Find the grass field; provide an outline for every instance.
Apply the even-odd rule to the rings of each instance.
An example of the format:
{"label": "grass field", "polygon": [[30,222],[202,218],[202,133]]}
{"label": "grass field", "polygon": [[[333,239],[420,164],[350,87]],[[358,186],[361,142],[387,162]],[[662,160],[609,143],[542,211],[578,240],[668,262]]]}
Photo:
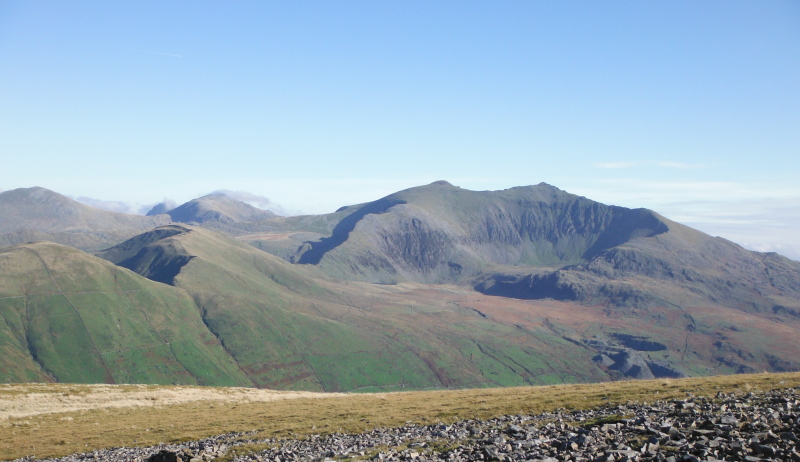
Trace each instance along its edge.
{"label": "grass field", "polygon": [[515,413],[535,413],[562,408],[574,409],[595,407],[603,404],[660,400],[693,394],[712,395],[718,392],[743,392],[800,386],[800,373],[736,375],[683,379],[612,382],[593,384],[368,394],[333,394],[282,392],[237,388],[182,387],[139,385],[104,385],[28,384],[0,385],[0,459],[8,460],[25,456],[51,457],[109,447],[149,445],[190,440],[233,431],[257,431],[259,436],[301,437],[312,433],[357,432],[378,427],[400,426],[409,421],[420,423],[450,422],[466,418],[486,418]]}

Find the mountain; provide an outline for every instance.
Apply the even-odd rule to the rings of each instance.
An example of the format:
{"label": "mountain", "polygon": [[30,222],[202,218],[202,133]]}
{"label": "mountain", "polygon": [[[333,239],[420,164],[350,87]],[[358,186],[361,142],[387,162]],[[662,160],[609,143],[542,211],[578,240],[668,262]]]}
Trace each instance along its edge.
{"label": "mountain", "polygon": [[140,233],[172,222],[197,224],[232,235],[239,235],[258,229],[277,230],[281,225],[259,225],[265,220],[278,218],[273,212],[259,209],[221,193],[210,194],[190,201],[175,208],[169,208],[166,203],[157,204],[144,216],[102,210],[78,202],[67,197],[41,187],[15,189],[0,193],[0,247],[42,240],[60,243],[83,250],[96,251],[108,248]]}
{"label": "mountain", "polygon": [[315,265],[354,279],[385,283],[408,280],[430,283],[463,282],[486,272],[487,267],[514,267],[557,268],[585,261],[606,249],[640,236],[653,236],[667,231],[667,227],[655,213],[642,209],[635,210],[605,205],[567,193],[546,184],[498,191],[469,191],[442,181],[425,186],[408,189],[369,203],[342,208],[337,213],[344,215],[328,237],[306,243],[291,259],[298,263]]}
{"label": "mountain", "polygon": [[232,198],[222,193],[214,193],[190,201],[166,212],[174,222],[192,224],[201,224],[220,227],[224,230],[235,229],[235,224],[246,222],[256,222],[276,217],[273,212],[256,208],[246,203]]}
{"label": "mountain", "polygon": [[[564,351],[577,352],[583,348],[556,337],[547,328],[536,334],[502,322],[489,321],[471,309],[450,301],[429,300],[394,287],[340,282],[321,277],[311,268],[292,264],[225,236],[204,229],[182,225],[170,225],[139,236],[99,254],[106,259],[157,280],[167,281],[192,295],[208,326],[257,387],[337,391],[489,385],[519,385],[541,381],[601,380],[609,376],[596,367],[587,353],[565,362],[559,355]],[[538,380],[532,370],[541,368]],[[409,304],[409,297],[420,301]],[[422,317],[428,325],[419,325]]]}
{"label": "mountain", "polygon": [[715,303],[677,305],[669,303],[646,305],[604,303],[600,305],[548,299],[526,300],[484,295],[462,285],[432,285],[406,281],[391,285],[335,280],[314,265],[294,265],[222,235],[196,227],[174,225],[149,232],[100,254],[105,258],[154,279],[168,282],[192,294],[207,324],[255,385],[272,388],[337,391],[499,385],[612,379],[624,377],[646,378],[800,368],[796,360],[800,347],[792,340],[800,330],[800,320],[787,302],[786,309],[767,313],[751,312]]}
{"label": "mountain", "polygon": [[98,250],[120,242],[139,233],[170,222],[168,216],[146,217],[102,210],[85,205],[67,197],[41,187],[15,189],[0,193],[0,247],[38,240],[45,240],[60,243],[84,250]]}
{"label": "mountain", "polygon": [[191,297],[183,290],[154,282],[113,264],[70,247],[47,241],[0,249],[0,378],[3,382],[40,381],[95,383],[145,383],[244,386],[252,385],[216,338],[207,330]]}
{"label": "mountain", "polygon": [[484,276],[475,287],[483,293],[529,299],[549,299],[578,301],[586,303],[644,307],[672,304],[683,306],[710,304],[719,304],[746,311],[770,314],[782,311],[800,317],[800,263],[773,253],[752,252],[722,238],[714,238],[682,225],[662,219],[669,231],[659,235],[639,237],[605,250],[584,262],[550,271],[498,272]]}
{"label": "mountain", "polygon": [[[408,189],[369,203],[342,208],[330,217],[338,219],[328,235],[303,242],[291,256],[275,244],[264,245],[268,236],[240,238],[297,263],[316,266],[328,274],[341,278],[378,283],[409,282],[471,284],[482,293],[528,299],[551,299],[627,306],[722,304],[740,309],[767,313],[776,310],[800,313],[800,263],[780,256],[749,251],[729,241],[713,237],[671,221],[650,210],[609,206],[565,192],[547,184],[496,191],[468,191],[440,181],[429,185]],[[282,234],[284,242],[300,235]]]}
{"label": "mountain", "polygon": [[[116,362],[132,371],[129,380],[242,384],[279,389],[361,391],[518,385],[769,371],[800,370],[800,263],[774,254],[753,252],[671,221],[650,210],[609,206],[542,184],[499,191],[471,191],[437,181],[320,216],[275,217],[227,197],[207,197],[183,205],[183,211],[160,219],[191,221],[153,227],[97,254],[105,260],[66,247],[42,242],[3,249],[0,255],[0,303],[3,325],[0,334],[0,380],[118,381],[123,373],[108,365],[109,374],[101,375],[100,360],[135,346],[116,347],[147,332],[180,332],[197,363],[164,353]],[[74,300],[96,293],[106,301],[102,309],[127,322],[101,324],[120,339],[98,344],[103,332],[67,316],[67,300],[80,312],[99,309],[100,302],[85,309]],[[129,308],[132,293],[149,294],[141,317]],[[69,347],[37,346],[44,328]],[[32,250],[51,249],[44,266]],[[215,370],[204,374],[191,369],[208,362]],[[135,289],[116,290],[114,281],[124,281]],[[55,281],[49,289],[37,288],[51,277]],[[68,358],[46,352],[76,351]],[[16,231],[35,238],[35,231]],[[157,323],[160,312],[171,313]]]}

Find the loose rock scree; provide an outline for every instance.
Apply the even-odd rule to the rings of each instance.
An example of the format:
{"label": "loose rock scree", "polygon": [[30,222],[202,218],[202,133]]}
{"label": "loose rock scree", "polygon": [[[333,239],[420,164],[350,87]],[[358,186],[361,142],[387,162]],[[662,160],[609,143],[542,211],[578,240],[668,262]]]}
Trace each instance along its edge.
{"label": "loose rock scree", "polygon": [[[419,425],[410,423],[400,428],[378,429],[358,434],[312,435],[304,439],[252,439],[252,434],[234,433],[181,444],[142,448],[117,448],[69,456],[52,461],[73,462],[77,461],[198,462],[224,458],[235,461],[323,461],[330,460],[421,461],[594,461],[598,462],[651,461],[669,462],[715,460],[757,461],[762,460],[780,460],[800,462],[798,439],[800,432],[800,396],[798,389],[732,394],[719,393],[710,397],[688,396],[684,399],[641,404],[611,405],[592,410],[570,411],[564,409],[536,415],[513,415],[487,420],[465,420],[450,424]],[[259,444],[268,449],[245,453],[242,446]],[[27,462],[36,459],[18,459]]]}

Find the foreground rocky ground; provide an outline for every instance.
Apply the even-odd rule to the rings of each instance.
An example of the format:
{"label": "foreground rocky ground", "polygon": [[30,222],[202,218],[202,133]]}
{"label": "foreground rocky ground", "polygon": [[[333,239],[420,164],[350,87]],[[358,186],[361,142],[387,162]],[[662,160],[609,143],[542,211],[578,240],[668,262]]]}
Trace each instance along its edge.
{"label": "foreground rocky ground", "polygon": [[[253,440],[249,434],[229,434],[182,444],[143,448],[118,448],[74,455],[55,460],[66,462],[90,460],[152,462],[198,462],[224,458],[236,461],[355,460],[401,461],[590,461],[607,462],[632,461],[771,460],[800,461],[798,442],[800,430],[800,396],[796,388],[766,392],[731,394],[720,393],[711,397],[688,396],[684,399],[637,404],[617,405],[586,411],[560,411],[535,415],[516,415],[488,420],[465,420],[450,425],[440,424],[424,426],[411,424],[400,428],[375,430],[360,434],[313,435],[303,440]],[[244,455],[234,455],[233,449],[246,444],[261,444],[269,448]],[[18,459],[31,462],[36,459]]]}

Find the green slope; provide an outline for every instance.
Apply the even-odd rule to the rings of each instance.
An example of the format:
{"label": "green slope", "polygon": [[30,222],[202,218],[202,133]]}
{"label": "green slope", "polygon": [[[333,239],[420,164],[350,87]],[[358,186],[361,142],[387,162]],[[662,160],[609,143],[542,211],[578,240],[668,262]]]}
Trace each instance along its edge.
{"label": "green slope", "polygon": [[203,313],[204,320],[256,385],[271,388],[337,391],[440,387],[515,385],[583,380],[599,380],[609,377],[594,365],[586,351],[547,332],[521,334],[514,326],[485,320],[472,311],[453,304],[412,306],[392,293],[393,288],[360,284],[352,285],[323,279],[309,267],[292,265],[274,256],[210,231],[193,227],[172,225],[140,236],[102,254],[106,258],[154,277],[162,276],[155,267],[180,269],[172,278],[174,284],[192,294]]}
{"label": "green slope", "polygon": [[134,273],[72,248],[46,242],[39,242],[0,250],[0,363],[0,381],[54,381],[88,383],[171,383],[217,385],[247,385],[251,383],[204,325],[192,298],[184,291],[148,280]]}

